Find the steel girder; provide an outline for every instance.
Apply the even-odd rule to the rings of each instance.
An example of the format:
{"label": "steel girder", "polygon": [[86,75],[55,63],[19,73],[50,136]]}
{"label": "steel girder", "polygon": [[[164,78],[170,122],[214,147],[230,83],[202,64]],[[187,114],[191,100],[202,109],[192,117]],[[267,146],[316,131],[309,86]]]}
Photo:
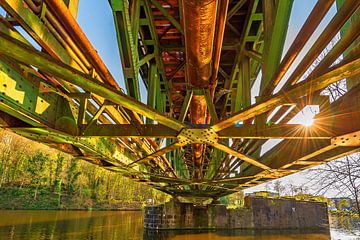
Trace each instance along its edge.
{"label": "steel girder", "polygon": [[[225,25],[223,36],[214,36],[214,63],[216,86],[213,90],[206,86],[198,87],[188,80],[187,71],[185,36],[190,31],[184,23],[185,14],[181,1],[173,0],[109,1],[113,11],[128,96],[124,94],[70,14],[76,6],[68,11],[64,3],[47,1],[40,6],[31,0],[0,0],[0,4],[10,16],[0,19],[0,66],[1,74],[0,117],[2,126],[26,137],[42,142],[78,157],[148,184],[175,196],[215,198],[311,167],[358,150],[360,146],[360,114],[359,85],[353,81],[351,90],[332,104],[319,93],[331,84],[347,78],[357,79],[360,67],[358,39],[359,19],[351,16],[358,16],[360,1],[344,2],[334,17],[294,71],[280,92],[274,95],[274,90],[334,1],[328,0],[319,0],[284,58],[280,62],[292,1],[275,3],[261,0],[232,1],[222,5],[217,1],[216,26]],[[320,112],[311,128],[287,122],[307,105],[319,105]],[[331,39],[342,28],[342,38],[304,81],[298,81]],[[210,121],[200,125],[190,123],[192,113],[188,111],[193,100],[204,98],[204,105]],[[260,94],[255,105],[251,103],[251,88],[260,70],[264,73],[261,80]],[[27,40],[16,31],[14,24],[20,25],[43,48],[42,52],[33,48]],[[148,89],[148,105],[139,102],[139,75]],[[284,139],[260,157],[260,149],[267,139]],[[193,153],[201,153],[202,163],[194,167]],[[344,59],[331,67],[332,63],[344,52]],[[192,153],[192,147],[202,145],[204,150]],[[222,41],[222,49],[216,50],[216,44]],[[350,19],[347,28],[342,27]],[[141,117],[146,117],[145,124]],[[225,20],[223,10],[227,13]]]}

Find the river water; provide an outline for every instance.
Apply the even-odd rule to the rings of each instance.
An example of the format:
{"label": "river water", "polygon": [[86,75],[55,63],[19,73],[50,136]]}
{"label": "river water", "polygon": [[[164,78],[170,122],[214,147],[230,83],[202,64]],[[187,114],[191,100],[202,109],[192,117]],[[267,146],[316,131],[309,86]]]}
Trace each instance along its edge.
{"label": "river water", "polygon": [[[314,233],[315,232],[277,231],[226,231],[200,232],[178,231],[154,232],[144,231],[143,226],[143,212],[139,211],[124,212],[118,211],[28,211],[18,210],[16,211],[6,210],[0,212],[0,240],[11,239],[42,240],[104,240],[115,240],[120,239],[133,240],[137,239],[160,240],[223,240],[227,239],[250,240],[281,240],[294,239],[315,240],[332,239],[351,240],[360,239],[360,231],[353,230],[349,227],[343,227],[339,226],[330,230],[330,232]],[[355,224],[350,222],[351,226]]]}

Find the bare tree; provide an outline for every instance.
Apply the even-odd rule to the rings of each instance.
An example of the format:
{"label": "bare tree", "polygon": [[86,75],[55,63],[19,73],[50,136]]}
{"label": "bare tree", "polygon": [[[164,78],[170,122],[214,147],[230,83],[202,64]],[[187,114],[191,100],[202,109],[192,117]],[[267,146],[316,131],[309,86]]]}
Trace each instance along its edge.
{"label": "bare tree", "polygon": [[285,189],[286,191],[286,186],[282,184],[283,183],[279,180],[278,180],[274,182],[273,181],[272,188],[275,190],[279,197],[284,194]]}
{"label": "bare tree", "polygon": [[350,198],[355,200],[355,206],[358,213],[360,216],[360,153],[356,153],[342,158],[335,161],[324,164],[317,168],[309,170],[309,177],[310,181],[320,188],[317,193],[323,194],[329,191],[335,191],[338,195],[350,197]]}

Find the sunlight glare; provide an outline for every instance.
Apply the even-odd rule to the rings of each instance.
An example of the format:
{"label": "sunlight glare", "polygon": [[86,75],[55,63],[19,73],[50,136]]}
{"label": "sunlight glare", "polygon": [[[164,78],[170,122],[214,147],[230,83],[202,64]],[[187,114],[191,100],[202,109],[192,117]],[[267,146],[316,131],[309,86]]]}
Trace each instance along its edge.
{"label": "sunlight glare", "polygon": [[305,127],[310,127],[312,124],[313,126],[314,120],[311,116],[311,119],[309,116],[307,119],[306,117],[302,123],[302,125],[307,126]]}

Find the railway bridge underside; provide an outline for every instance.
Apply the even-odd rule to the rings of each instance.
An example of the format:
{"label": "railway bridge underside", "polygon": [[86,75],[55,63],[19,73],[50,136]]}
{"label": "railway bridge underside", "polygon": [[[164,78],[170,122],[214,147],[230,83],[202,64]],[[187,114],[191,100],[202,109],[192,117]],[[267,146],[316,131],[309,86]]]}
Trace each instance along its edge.
{"label": "railway bridge underside", "polygon": [[[181,200],[196,201],[211,200],[327,162],[358,151],[360,147],[360,95],[359,0],[346,1],[318,0],[286,52],[284,48],[293,1],[237,0],[108,0],[113,14],[126,89],[121,89],[76,21],[78,0],[0,0],[0,6],[5,12],[0,18],[0,126],[25,137],[48,145],[81,159],[149,185]],[[313,125],[293,124],[292,120],[310,106],[317,109]],[[306,45],[334,3],[338,10],[312,44]],[[140,102],[142,94],[147,94],[147,103]],[[145,85],[146,93],[138,86]]]}

